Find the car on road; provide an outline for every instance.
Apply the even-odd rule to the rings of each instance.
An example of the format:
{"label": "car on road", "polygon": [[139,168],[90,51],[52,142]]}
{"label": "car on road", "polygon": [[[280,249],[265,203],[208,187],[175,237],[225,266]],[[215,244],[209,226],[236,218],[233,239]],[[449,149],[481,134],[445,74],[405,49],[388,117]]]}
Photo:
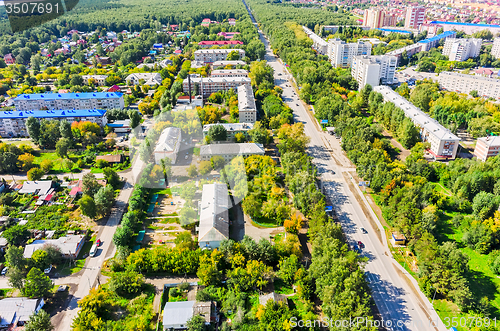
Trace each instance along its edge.
{"label": "car on road", "polygon": [[97,243],[93,245],[90,250],[89,255],[90,257],[94,257],[96,254],[98,249],[97,244]]}
{"label": "car on road", "polygon": [[44,274],[49,274],[51,271],[53,267],[52,263],[47,269],[44,269]]}
{"label": "car on road", "polygon": [[360,249],[366,248],[365,247],[365,245],[360,241],[357,242],[357,243]]}
{"label": "car on road", "polygon": [[96,243],[98,247],[101,246],[102,242],[99,238],[96,242]]}
{"label": "car on road", "polygon": [[366,229],[365,228],[361,228],[361,232],[364,234],[367,234],[368,233]]}
{"label": "car on road", "polygon": [[8,271],[8,267],[6,267],[2,269],[1,274],[2,275],[6,275],[7,271]]}
{"label": "car on road", "polygon": [[353,250],[359,253],[361,253],[361,249],[355,244],[353,246]]}
{"label": "car on road", "polygon": [[68,286],[66,285],[60,285],[57,290],[57,292],[65,292],[68,288]]}
{"label": "car on road", "polygon": [[299,106],[299,104],[296,104],[296,106]]}

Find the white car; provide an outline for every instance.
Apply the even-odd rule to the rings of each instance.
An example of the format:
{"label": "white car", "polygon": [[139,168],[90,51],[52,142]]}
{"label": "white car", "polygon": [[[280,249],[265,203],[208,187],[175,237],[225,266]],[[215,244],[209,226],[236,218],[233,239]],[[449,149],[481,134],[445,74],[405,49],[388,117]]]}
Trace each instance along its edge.
{"label": "white car", "polygon": [[8,267],[6,267],[2,269],[1,274],[2,275],[6,275],[7,271],[8,271]]}
{"label": "white car", "polygon": [[98,245],[96,244],[94,244],[91,248],[89,254],[90,257],[94,257],[96,254],[98,249]]}
{"label": "white car", "polygon": [[44,268],[44,273],[47,274],[49,274],[51,272],[53,265],[50,265],[49,268],[45,269]]}

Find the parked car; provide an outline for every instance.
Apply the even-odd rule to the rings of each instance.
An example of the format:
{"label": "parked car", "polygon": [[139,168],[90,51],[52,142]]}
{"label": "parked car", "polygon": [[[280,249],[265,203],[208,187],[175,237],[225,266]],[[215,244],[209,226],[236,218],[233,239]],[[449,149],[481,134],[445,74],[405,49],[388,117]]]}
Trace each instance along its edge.
{"label": "parked car", "polygon": [[94,257],[96,255],[98,248],[97,243],[93,245],[90,250],[89,255],[90,257]]}
{"label": "parked car", "polygon": [[53,267],[52,263],[47,269],[44,269],[44,273],[47,274],[49,274],[51,271]]}
{"label": "parked car", "polygon": [[100,247],[102,243],[102,242],[99,238],[96,242],[97,246]]}
{"label": "parked car", "polygon": [[363,234],[367,234],[368,233],[366,229],[365,228],[361,228],[361,230]]}
{"label": "parked car", "polygon": [[60,285],[57,290],[57,292],[65,292],[68,288],[68,286],[66,285]]}
{"label": "parked car", "polygon": [[360,249],[362,249],[366,246],[360,241],[358,241],[358,245]]}
{"label": "parked car", "polygon": [[2,269],[1,274],[2,275],[6,275],[7,271],[8,271],[8,267],[6,267]]}

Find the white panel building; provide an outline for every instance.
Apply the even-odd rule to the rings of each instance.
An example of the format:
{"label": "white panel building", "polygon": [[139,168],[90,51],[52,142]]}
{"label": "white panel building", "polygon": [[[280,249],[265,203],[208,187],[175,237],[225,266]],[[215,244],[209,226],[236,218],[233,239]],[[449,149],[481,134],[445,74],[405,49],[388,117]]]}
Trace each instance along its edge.
{"label": "white panel building", "polygon": [[[201,77],[195,77],[190,79],[191,81],[191,89],[193,90],[196,85],[198,86],[198,93],[206,97],[210,96],[213,93],[220,91],[227,91],[231,89],[236,91],[238,87],[244,85],[248,85],[251,89],[251,79],[246,77],[207,77],[209,78]],[[187,94],[189,93],[189,82],[187,78],[183,82],[183,92]]]}
{"label": "white panel building", "polygon": [[491,51],[491,54],[494,58],[499,59],[500,57],[500,38],[495,38],[493,44]]}
{"label": "white panel building", "polygon": [[248,77],[248,71],[243,69],[220,69],[218,70],[213,70],[210,75],[212,77]]}
{"label": "white panel building", "polygon": [[124,101],[123,94],[119,93],[103,92],[91,92],[89,93],[55,93],[33,94],[21,94],[14,99],[14,103],[16,110],[20,111],[43,110],[71,110],[94,109],[111,109],[115,108],[124,109]]}
{"label": "white panel building", "polygon": [[257,110],[254,96],[252,87],[246,84],[238,87],[237,91],[238,97],[239,121],[247,123],[255,123],[257,120]]}
{"label": "white panel building", "polygon": [[202,198],[199,207],[200,222],[197,228],[198,234],[198,241],[199,247],[214,248],[218,248],[221,242],[229,238],[229,196],[226,184],[215,183],[203,185]]}
{"label": "white panel building", "polygon": [[357,56],[353,57],[353,61],[351,73],[353,77],[359,84],[359,89],[362,89],[365,85],[369,84],[373,87],[380,85],[391,84],[393,83],[397,62],[397,56],[379,55],[376,56]]}
{"label": "white panel building", "polygon": [[328,56],[332,66],[344,68],[351,67],[354,56],[371,55],[372,43],[359,41],[355,43],[347,43],[340,39],[336,38],[328,41]]}
{"label": "white panel building", "polygon": [[406,117],[412,120],[416,127],[420,129],[420,133],[422,141],[429,142],[431,146],[429,152],[433,155],[436,160],[449,159],[455,159],[458,149],[460,139],[450,131],[444,127],[437,121],[421,110],[389,87],[385,86],[374,87],[374,91],[382,94],[385,102],[392,102],[399,108],[404,111]]}
{"label": "white panel building", "polygon": [[476,76],[458,73],[456,72],[441,72],[438,76],[437,80],[441,88],[451,91],[468,94],[473,90],[477,91],[479,96],[490,97],[499,100],[500,98],[500,80],[495,78]]}
{"label": "white panel building", "polygon": [[473,58],[478,57],[480,52],[482,43],[482,39],[476,38],[463,39],[455,38],[446,38],[442,53],[443,55],[448,56],[450,61],[459,61],[459,62],[467,60],[469,58]]}
{"label": "white panel building", "polygon": [[234,51],[238,52],[239,56],[239,61],[245,57],[245,51],[241,49],[201,49],[203,50],[198,50],[194,52],[194,57],[195,61],[206,63],[210,63],[218,61],[225,61],[230,53]]}
{"label": "white panel building", "polygon": [[313,42],[313,44],[312,48],[322,55],[327,55],[328,49],[328,43],[322,38],[316,34],[311,30],[307,27],[303,26],[304,31]]}
{"label": "white panel building", "polygon": [[210,161],[211,157],[215,156],[219,156],[223,157],[226,163],[230,161],[234,158],[238,156],[247,157],[253,155],[265,155],[265,150],[263,144],[251,143],[219,143],[217,144],[202,145],[200,149],[200,156],[202,161]]}
{"label": "white panel building", "polygon": [[181,132],[180,128],[173,127],[169,127],[164,129],[158,140],[157,144],[154,151],[155,163],[157,164],[161,164],[161,160],[167,157],[172,161],[172,165],[176,163],[177,155],[180,147],[181,139]]}

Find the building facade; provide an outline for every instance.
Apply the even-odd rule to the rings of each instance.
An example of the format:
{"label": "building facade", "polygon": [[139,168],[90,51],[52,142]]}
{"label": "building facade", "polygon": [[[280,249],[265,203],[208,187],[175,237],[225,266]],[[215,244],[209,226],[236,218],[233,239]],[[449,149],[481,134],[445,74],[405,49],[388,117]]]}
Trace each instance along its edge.
{"label": "building facade", "polygon": [[313,42],[313,44],[312,48],[318,52],[318,54],[325,55],[327,54],[328,50],[328,43],[322,38],[316,34],[311,30],[307,27],[303,26],[304,31]]}
{"label": "building facade", "polygon": [[158,73],[134,73],[132,74],[131,74],[126,77],[126,81],[127,85],[131,86],[132,85],[137,85],[141,83],[142,80],[143,84],[144,85],[152,86],[157,85],[161,85],[162,83],[162,78],[160,74]]}
{"label": "building facade", "polygon": [[355,43],[347,43],[340,39],[337,38],[329,40],[328,45],[328,56],[332,66],[344,68],[351,67],[353,58],[354,56],[367,55],[371,55],[371,51],[372,47],[371,43],[359,41]]}
{"label": "building facade", "polygon": [[243,69],[222,69],[218,70],[214,70],[210,73],[211,77],[248,77],[248,71]]}
{"label": "building facade", "polygon": [[359,89],[361,89],[368,84],[374,87],[380,85],[392,84],[394,80],[394,77],[397,64],[397,57],[386,55],[379,55],[375,56],[354,56],[351,73],[353,78],[359,83]]}
{"label": "building facade", "polygon": [[[238,87],[243,85],[247,85],[251,87],[251,79],[246,77],[210,77],[206,78],[200,77],[191,78],[191,88],[196,90],[196,86],[198,86],[198,93],[206,97],[210,96],[213,93],[220,91],[227,91],[231,89],[236,91]],[[187,78],[183,82],[183,89],[184,93],[189,93],[189,83]]]}
{"label": "building facade", "polygon": [[106,75],[83,75],[82,77],[85,85],[89,85],[89,81],[94,82],[95,82],[96,86],[102,86],[106,85],[106,80],[108,76]]}
{"label": "building facade", "polygon": [[208,135],[210,128],[216,125],[221,125],[226,129],[227,133],[227,135],[226,140],[230,141],[234,141],[235,139],[235,135],[238,133],[242,133],[246,136],[248,136],[248,131],[254,128],[252,123],[243,123],[239,122],[241,123],[223,123],[211,124],[207,124],[203,126],[203,136],[204,138]]}
{"label": "building facade", "polygon": [[499,59],[500,57],[500,38],[495,38],[493,44],[491,51],[491,54],[494,58]]}
{"label": "building facade", "polygon": [[422,141],[429,142],[431,146],[429,150],[436,160],[451,159],[455,159],[458,149],[460,139],[428,115],[389,87],[385,86],[376,86],[374,91],[382,94],[384,101],[393,103],[404,112],[406,117],[410,119],[419,130]]}
{"label": "building facade", "polygon": [[477,91],[479,96],[500,100],[500,79],[463,74],[454,72],[440,72],[437,79],[441,88],[451,91],[468,94],[473,90]]}
{"label": "building facade", "polygon": [[210,48],[216,46],[216,47],[229,46],[234,46],[243,45],[244,43],[240,41],[234,40],[226,40],[224,41],[202,41],[198,43],[198,47],[199,46],[202,48]]}
{"label": "building facade", "polygon": [[71,110],[106,109],[111,109],[115,108],[122,109],[124,108],[124,99],[122,93],[100,92],[91,92],[89,93],[56,93],[34,94],[21,94],[14,99],[14,105],[17,111],[48,110]]}
{"label": "building facade", "polygon": [[364,13],[364,19],[363,23],[364,25],[369,27],[372,29],[380,28],[384,25],[385,13],[382,9],[376,8],[369,8],[371,9],[366,9]]}
{"label": "building facade", "polygon": [[89,110],[64,110],[42,111],[0,111],[0,137],[28,137],[28,132],[26,128],[26,122],[29,117],[34,117],[38,119],[59,120],[67,120],[68,122],[81,121],[89,121],[97,124],[102,127],[107,125],[106,110],[98,109],[93,109]]}
{"label": "building facade", "polygon": [[498,155],[500,151],[500,136],[488,136],[486,137],[482,137],[477,139],[475,149],[473,154],[476,158],[480,160],[485,161],[489,158]]}
{"label": "building facade", "polygon": [[405,28],[409,28],[418,29],[420,25],[424,24],[425,16],[425,7],[421,6],[411,6],[406,9],[405,24]]}
{"label": "building facade", "polygon": [[239,56],[239,60],[242,60],[245,56],[245,51],[241,49],[205,49],[201,50],[198,50],[194,52],[195,61],[206,63],[210,63],[218,61],[225,61],[230,53],[236,51]]}
{"label": "building facade", "polygon": [[213,183],[215,184],[207,184],[203,185],[201,203],[200,201],[199,208],[200,222],[197,228],[198,232],[198,243],[200,248],[218,248],[221,242],[229,238],[229,196],[226,184]]}
{"label": "building facade", "polygon": [[443,55],[448,56],[450,61],[459,61],[459,62],[467,60],[469,58],[473,58],[478,57],[480,52],[482,43],[482,39],[474,38],[465,39],[451,38],[446,38],[442,53]]}
{"label": "building facade", "polygon": [[253,90],[251,85],[244,84],[238,87],[237,91],[238,97],[239,121],[241,122],[254,124],[257,120],[257,110]]}
{"label": "building facade", "polygon": [[218,144],[213,144],[205,145],[201,146],[200,151],[200,156],[202,161],[210,161],[211,157],[216,156],[222,156],[226,163],[230,161],[237,156],[247,157],[253,155],[265,155],[265,150],[262,144],[250,143],[220,143]]}

